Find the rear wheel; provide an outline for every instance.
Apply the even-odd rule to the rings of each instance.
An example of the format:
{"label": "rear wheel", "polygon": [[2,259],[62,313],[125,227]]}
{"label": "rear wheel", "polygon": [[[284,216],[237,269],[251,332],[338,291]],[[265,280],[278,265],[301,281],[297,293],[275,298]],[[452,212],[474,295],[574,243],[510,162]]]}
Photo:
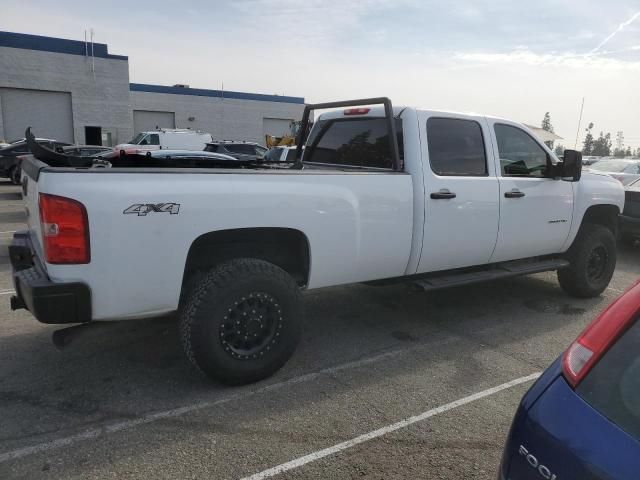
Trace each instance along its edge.
{"label": "rear wheel", "polygon": [[575,297],[586,298],[598,296],[607,288],[615,270],[616,262],[616,243],[614,234],[608,228],[595,224],[584,224],[573,244],[566,254],[571,266],[558,271],[558,279],[561,286],[567,293]]}
{"label": "rear wheel", "polygon": [[180,333],[184,349],[191,362],[212,379],[231,385],[238,385],[254,382],[272,375],[290,358],[298,342],[303,311],[300,291],[294,279],[279,267],[264,261],[255,259],[235,259],[214,267],[196,281],[188,292],[180,317]]}
{"label": "rear wheel", "polygon": [[15,185],[20,185],[21,181],[21,168],[18,166],[13,166],[9,172],[9,180],[10,178],[12,184]]}

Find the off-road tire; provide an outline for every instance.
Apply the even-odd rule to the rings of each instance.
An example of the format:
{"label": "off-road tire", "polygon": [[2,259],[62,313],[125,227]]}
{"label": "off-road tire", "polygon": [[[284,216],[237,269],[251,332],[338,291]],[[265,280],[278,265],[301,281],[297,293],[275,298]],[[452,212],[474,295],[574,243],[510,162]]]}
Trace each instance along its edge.
{"label": "off-road tire", "polygon": [[557,274],[560,285],[565,292],[572,296],[580,298],[589,298],[598,296],[607,288],[615,270],[616,262],[616,240],[613,232],[604,226],[586,223],[581,228],[573,244],[565,256],[571,266],[558,270]]}
{"label": "off-road tire", "polygon": [[[295,281],[289,274],[277,266],[262,260],[243,258],[221,263],[202,275],[191,286],[180,312],[179,325],[181,339],[185,353],[192,363],[211,379],[230,385],[240,385],[255,382],[270,376],[285,364],[294,352],[300,336],[303,309],[300,290]],[[251,342],[259,342],[252,346]]]}

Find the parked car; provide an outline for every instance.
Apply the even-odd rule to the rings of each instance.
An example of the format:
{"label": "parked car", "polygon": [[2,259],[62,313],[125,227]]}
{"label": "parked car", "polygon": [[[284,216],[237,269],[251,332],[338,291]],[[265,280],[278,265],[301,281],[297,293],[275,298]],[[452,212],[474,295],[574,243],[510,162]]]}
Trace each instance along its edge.
{"label": "parked car", "polygon": [[605,158],[593,164],[589,168],[591,171],[603,172],[608,174],[620,181],[623,185],[627,185],[635,181],[640,178],[640,159]]}
{"label": "parked car", "polygon": [[588,166],[593,164],[602,159],[602,157],[594,156],[583,156],[582,161],[583,166]]}
{"label": "parked car", "polygon": [[625,203],[624,210],[620,218],[620,233],[623,241],[633,244],[636,240],[640,240],[640,179],[625,187]]}
{"label": "parked car", "polygon": [[64,147],[60,147],[56,150],[69,155],[78,156],[90,156],[98,154],[101,154],[113,151],[113,147],[98,146],[92,145],[72,145]]}
{"label": "parked car", "polygon": [[303,323],[302,290],[369,281],[412,281],[429,290],[557,269],[560,286],[574,297],[596,297],[607,287],[615,269],[617,220],[625,202],[622,184],[607,175],[582,173],[581,153],[566,149],[562,162],[521,124],[499,118],[391,106],[389,98],[305,105],[303,132],[313,109],[340,108],[320,115],[305,142],[303,158],[287,165],[244,162],[250,168],[232,170],[235,162],[219,163],[209,170],[175,172],[164,168],[56,168],[35,160],[25,162],[25,203],[30,212],[27,230],[15,234],[10,253],[16,290],[11,308],[27,308],[43,323],[86,323],[101,320],[126,320],[179,311],[179,331],[187,357],[211,378],[230,384],[250,383],[271,375],[287,361],[297,345]]}
{"label": "parked car", "polygon": [[[29,149],[24,139],[13,142],[5,148],[0,149],[0,177],[9,178],[14,185],[19,185],[21,176],[21,156],[29,154]],[[36,138],[37,142],[51,149],[54,149],[70,145],[67,143],[45,138]]]}
{"label": "parked car", "polygon": [[240,160],[256,161],[262,159],[268,150],[264,147],[256,143],[250,142],[226,141],[221,141],[217,142],[211,142],[206,145],[205,151],[220,153],[232,156]]}
{"label": "parked car", "polygon": [[612,304],[586,328],[564,353],[536,382],[525,395],[518,408],[506,444],[500,468],[500,478],[512,480],[614,480],[636,479],[640,469],[640,280]]}
{"label": "parked car", "polygon": [[119,151],[111,149],[107,152],[95,154],[94,158],[108,161],[111,168],[128,167],[154,168],[158,167],[175,168],[207,168],[216,166],[221,164],[232,168],[233,164],[238,167],[244,166],[244,164],[231,156],[204,151],[182,150],[157,150],[151,151],[140,149],[129,148]]}
{"label": "parked car", "polygon": [[147,150],[173,149],[174,150],[203,150],[208,142],[212,142],[212,137],[209,133],[188,129],[159,129],[154,131],[141,132],[134,137],[130,142],[123,144],[116,145],[115,149],[118,150],[133,147],[141,148]]}
{"label": "parked car", "polygon": [[264,156],[264,160],[268,162],[292,162],[295,160],[296,152],[296,147],[282,146],[284,147],[273,147],[267,151]]}

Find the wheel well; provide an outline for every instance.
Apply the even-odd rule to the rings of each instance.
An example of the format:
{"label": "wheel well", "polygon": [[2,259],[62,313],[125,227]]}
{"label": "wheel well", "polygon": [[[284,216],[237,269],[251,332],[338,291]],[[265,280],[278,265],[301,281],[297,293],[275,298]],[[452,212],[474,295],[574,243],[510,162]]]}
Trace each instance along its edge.
{"label": "wheel well", "polygon": [[583,218],[582,224],[588,223],[601,225],[611,230],[614,235],[617,234],[619,210],[617,206],[613,205],[596,205],[588,208]]}
{"label": "wheel well", "polygon": [[224,261],[236,258],[254,258],[264,260],[277,265],[291,275],[301,287],[308,283],[310,263],[309,245],[306,236],[298,230],[285,228],[243,228],[210,232],[202,235],[193,242],[189,250],[184,272],[183,283],[198,271],[205,271]]}

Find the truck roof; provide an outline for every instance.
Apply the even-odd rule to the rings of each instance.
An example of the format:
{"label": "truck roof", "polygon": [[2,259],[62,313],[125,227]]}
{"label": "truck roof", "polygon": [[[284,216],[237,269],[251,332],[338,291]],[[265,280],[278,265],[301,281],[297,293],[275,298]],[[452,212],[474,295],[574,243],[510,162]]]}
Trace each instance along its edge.
{"label": "truck roof", "polygon": [[[394,115],[398,115],[405,111],[428,112],[432,114],[440,114],[446,116],[456,115],[463,116],[479,116],[521,125],[524,125],[519,122],[500,117],[473,112],[465,112],[442,110],[435,110],[427,108],[411,106],[398,106],[394,105],[393,108]],[[357,116],[366,117],[366,116],[375,117],[384,116],[384,107],[380,105],[374,105],[369,107],[358,107],[358,109],[370,109],[365,113],[358,113]],[[328,119],[339,118],[343,116],[345,111],[351,110],[355,110],[348,107],[325,111],[318,116],[318,119]]]}
{"label": "truck roof", "polygon": [[158,129],[141,132],[140,133],[148,134],[161,132],[162,133],[190,134],[199,135],[209,135],[209,133],[198,130],[188,129],[180,129],[162,128],[158,128]]}

